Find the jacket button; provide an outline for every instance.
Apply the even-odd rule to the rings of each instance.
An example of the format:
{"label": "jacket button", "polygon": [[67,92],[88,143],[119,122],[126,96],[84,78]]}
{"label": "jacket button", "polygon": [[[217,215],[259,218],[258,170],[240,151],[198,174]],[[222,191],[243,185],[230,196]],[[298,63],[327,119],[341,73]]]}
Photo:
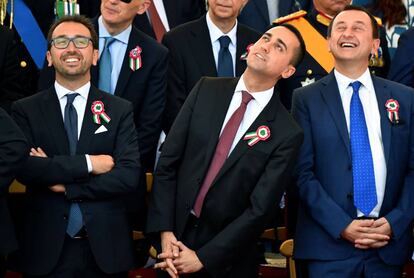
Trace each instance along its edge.
{"label": "jacket button", "polygon": [[66,215],[64,215],[63,218],[64,220],[68,220],[68,216]]}

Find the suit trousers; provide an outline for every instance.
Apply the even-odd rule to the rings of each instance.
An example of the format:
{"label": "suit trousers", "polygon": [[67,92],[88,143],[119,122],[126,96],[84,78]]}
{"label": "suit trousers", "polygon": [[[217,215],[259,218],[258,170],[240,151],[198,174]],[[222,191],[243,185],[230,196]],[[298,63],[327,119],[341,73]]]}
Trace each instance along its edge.
{"label": "suit trousers", "polygon": [[64,245],[58,262],[56,266],[50,274],[39,276],[25,275],[24,278],[86,278],[84,277],[93,278],[127,278],[127,273],[106,274],[100,269],[95,260],[90,247],[87,236],[86,238],[78,239],[72,238],[66,235]]}
{"label": "suit trousers", "polygon": [[371,250],[367,250],[355,249],[354,254],[348,258],[343,260],[329,261],[306,261],[308,272],[308,277],[311,278],[321,277],[328,278],[353,278],[358,277],[371,278],[399,278],[402,274],[402,266],[386,265],[378,255],[377,251],[373,249]]}

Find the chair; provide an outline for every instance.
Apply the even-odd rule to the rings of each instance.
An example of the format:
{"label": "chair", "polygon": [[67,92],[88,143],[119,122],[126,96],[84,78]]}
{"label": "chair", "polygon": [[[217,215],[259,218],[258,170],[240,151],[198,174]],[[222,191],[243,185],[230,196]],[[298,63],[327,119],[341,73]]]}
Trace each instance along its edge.
{"label": "chair", "polygon": [[292,239],[287,239],[289,240],[285,240],[281,245],[279,249],[281,254],[286,257],[287,261],[287,265],[289,269],[289,277],[292,278],[296,278],[296,275],[295,262],[293,258],[293,254],[294,240]]}

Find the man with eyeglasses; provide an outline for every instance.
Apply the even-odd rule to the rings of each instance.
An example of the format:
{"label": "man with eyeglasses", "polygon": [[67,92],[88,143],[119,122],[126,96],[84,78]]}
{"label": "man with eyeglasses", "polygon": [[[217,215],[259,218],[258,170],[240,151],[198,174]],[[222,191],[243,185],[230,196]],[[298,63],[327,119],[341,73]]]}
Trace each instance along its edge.
{"label": "man with eyeglasses", "polygon": [[[155,153],[161,128],[161,118],[164,110],[167,78],[168,53],[167,49],[153,39],[149,37],[132,25],[135,15],[145,13],[151,2],[150,0],[101,0],[101,16],[92,20],[99,35],[99,57],[98,66],[91,69],[91,82],[102,90],[128,100],[133,103],[135,125],[137,130],[142,168],[141,178],[137,192],[130,194],[125,198],[128,206],[130,220],[135,229],[142,230],[144,214],[139,213],[144,209],[145,183],[145,172],[152,172],[155,161]],[[41,72],[41,89],[47,88],[52,84],[53,78]]]}
{"label": "man with eyeglasses", "polygon": [[127,220],[125,203],[122,197],[136,190],[140,172],[139,153],[131,103],[99,90],[91,84],[90,66],[96,65],[98,58],[98,37],[91,22],[83,16],[63,17],[52,26],[48,34],[49,48],[47,55],[48,64],[54,66],[56,78],[53,86],[31,97],[23,99],[15,103],[12,108],[12,115],[25,134],[30,146],[30,155],[17,179],[26,185],[27,199],[24,223],[19,235],[20,251],[11,258],[13,267],[28,277],[126,277],[126,272],[133,267],[133,248],[130,227]]}

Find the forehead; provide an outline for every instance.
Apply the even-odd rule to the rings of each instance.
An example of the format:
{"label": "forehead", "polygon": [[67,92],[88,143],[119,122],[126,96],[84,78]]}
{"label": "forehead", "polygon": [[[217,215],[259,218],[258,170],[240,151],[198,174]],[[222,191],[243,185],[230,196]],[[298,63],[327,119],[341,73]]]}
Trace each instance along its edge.
{"label": "forehead", "polygon": [[299,41],[294,33],[285,27],[281,26],[277,26],[277,27],[272,28],[265,33],[267,33],[271,35],[272,39],[280,39],[284,41],[284,42],[288,44],[292,44],[299,45]]}
{"label": "forehead", "polygon": [[335,25],[342,23],[346,23],[350,24],[355,23],[360,23],[371,26],[371,20],[370,18],[365,12],[356,10],[346,10],[348,11],[343,11],[338,14],[335,19],[334,24]]}
{"label": "forehead", "polygon": [[80,35],[90,37],[90,32],[88,28],[82,24],[77,22],[73,22],[67,21],[69,22],[63,22],[57,26],[53,32],[52,37],[55,37],[64,35],[68,36],[75,35]]}

